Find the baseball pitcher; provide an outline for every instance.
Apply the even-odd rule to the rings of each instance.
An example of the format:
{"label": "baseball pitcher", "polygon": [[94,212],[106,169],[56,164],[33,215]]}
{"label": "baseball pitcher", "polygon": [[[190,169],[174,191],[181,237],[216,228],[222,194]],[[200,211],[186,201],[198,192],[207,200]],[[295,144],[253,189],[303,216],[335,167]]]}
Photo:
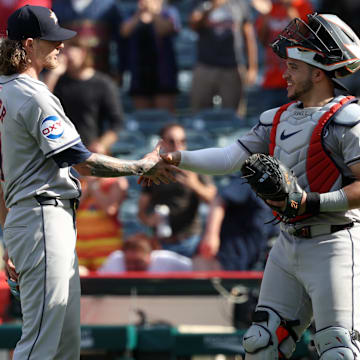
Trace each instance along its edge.
{"label": "baseball pitcher", "polygon": [[75,32],[60,27],[55,14],[49,8],[26,5],[13,13],[8,20],[8,37],[0,41],[0,115],[2,196],[0,202],[0,217],[4,232],[6,270],[10,279],[13,291],[19,293],[23,317],[22,336],[15,349],[13,360],[74,360],[80,358],[80,285],[77,258],[75,251],[76,232],[75,211],[80,193],[80,186],[70,167],[76,168],[81,175],[108,177],[144,174],[157,183],[174,180],[168,165],[164,165],[159,156],[160,144],[142,159],[135,161],[126,161],[90,152],[83,144],[73,124],[65,114],[59,101],[38,78],[41,70],[55,68],[58,64],[58,55],[64,46],[63,41],[74,36]]}

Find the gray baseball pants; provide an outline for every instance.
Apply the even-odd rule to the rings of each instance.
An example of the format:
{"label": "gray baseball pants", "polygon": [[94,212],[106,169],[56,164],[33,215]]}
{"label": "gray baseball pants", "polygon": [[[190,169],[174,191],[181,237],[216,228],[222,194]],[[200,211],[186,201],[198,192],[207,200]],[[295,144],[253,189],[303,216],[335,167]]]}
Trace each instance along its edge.
{"label": "gray baseball pants", "polygon": [[70,201],[65,200],[57,206],[49,205],[38,205],[34,198],[19,203],[11,208],[6,219],[4,230],[4,240],[10,256],[19,275],[19,283],[23,318],[22,335],[15,349],[13,360],[75,360],[80,358],[80,284],[77,259],[75,248],[76,236],[75,211],[71,206]]}
{"label": "gray baseball pants", "polygon": [[300,325],[294,329],[299,336],[307,328],[313,317],[317,331],[330,326],[340,326],[350,330],[360,330],[360,224],[355,223],[354,227],[330,234],[318,236],[313,238],[301,238],[290,235],[283,231],[271,250],[264,274],[259,299],[259,305],[267,306],[277,311],[284,319],[293,320],[300,319]]}

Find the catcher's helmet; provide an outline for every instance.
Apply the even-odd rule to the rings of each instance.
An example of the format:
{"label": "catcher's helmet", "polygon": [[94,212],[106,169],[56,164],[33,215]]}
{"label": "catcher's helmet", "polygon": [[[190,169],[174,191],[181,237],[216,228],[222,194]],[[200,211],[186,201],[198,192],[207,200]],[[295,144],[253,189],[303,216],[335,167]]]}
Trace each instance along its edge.
{"label": "catcher's helmet", "polygon": [[298,18],[293,19],[289,24],[275,40],[270,46],[279,57],[297,59],[326,71],[333,77],[339,78],[347,76],[360,69],[360,40],[348,25],[341,20],[338,16],[330,14],[319,14],[316,13],[308,15],[308,24]]}

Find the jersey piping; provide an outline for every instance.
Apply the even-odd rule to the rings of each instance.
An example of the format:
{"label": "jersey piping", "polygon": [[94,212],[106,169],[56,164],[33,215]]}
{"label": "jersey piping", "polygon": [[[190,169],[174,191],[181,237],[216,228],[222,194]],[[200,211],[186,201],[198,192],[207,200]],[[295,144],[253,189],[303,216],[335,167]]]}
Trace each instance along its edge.
{"label": "jersey piping", "polygon": [[45,154],[45,157],[48,158],[76,144],[81,141],[81,140],[80,136],[75,139],[59,147],[58,148],[51,151]]}

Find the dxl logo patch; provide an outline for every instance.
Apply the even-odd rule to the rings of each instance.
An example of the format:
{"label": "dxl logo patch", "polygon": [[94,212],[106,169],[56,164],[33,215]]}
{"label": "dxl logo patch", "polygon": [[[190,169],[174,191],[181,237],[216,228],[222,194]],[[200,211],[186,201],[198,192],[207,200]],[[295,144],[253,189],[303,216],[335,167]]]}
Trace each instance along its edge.
{"label": "dxl logo patch", "polygon": [[56,139],[62,136],[64,132],[63,126],[62,125],[62,121],[56,116],[48,116],[42,121],[41,126],[41,132],[43,136],[49,139]]}

